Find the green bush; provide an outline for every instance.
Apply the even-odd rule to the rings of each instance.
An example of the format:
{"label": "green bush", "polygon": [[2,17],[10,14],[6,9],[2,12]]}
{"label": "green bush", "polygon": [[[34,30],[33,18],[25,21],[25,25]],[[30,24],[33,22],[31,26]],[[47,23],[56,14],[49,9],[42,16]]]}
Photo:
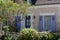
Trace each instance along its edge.
{"label": "green bush", "polygon": [[49,32],[40,32],[39,35],[39,40],[57,40],[55,35]]}
{"label": "green bush", "polygon": [[5,32],[9,32],[9,26],[3,26],[2,30]]}
{"label": "green bush", "polygon": [[2,35],[2,37],[0,39],[3,40],[16,40],[16,38],[15,38],[11,35],[6,34]]}
{"label": "green bush", "polygon": [[20,34],[17,40],[38,40],[39,39],[38,32],[36,30],[29,28],[27,28],[22,30],[21,29]]}

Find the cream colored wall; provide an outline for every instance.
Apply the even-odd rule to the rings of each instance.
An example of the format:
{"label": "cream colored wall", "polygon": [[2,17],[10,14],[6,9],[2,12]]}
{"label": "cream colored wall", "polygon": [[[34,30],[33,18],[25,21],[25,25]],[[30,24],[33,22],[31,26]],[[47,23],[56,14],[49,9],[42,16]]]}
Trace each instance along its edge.
{"label": "cream colored wall", "polygon": [[[38,30],[39,20],[40,13],[55,13],[56,17],[56,31],[60,31],[60,25],[59,27],[60,23],[60,9],[59,8],[60,6],[54,5],[52,6],[48,5],[50,6],[46,5],[44,8],[44,6],[40,7],[42,6],[36,7],[37,6],[29,8],[28,10],[32,12],[34,15],[35,16],[37,17],[35,18],[33,24],[34,22],[34,27],[37,31]],[[57,7],[56,8],[56,6],[57,6]]]}

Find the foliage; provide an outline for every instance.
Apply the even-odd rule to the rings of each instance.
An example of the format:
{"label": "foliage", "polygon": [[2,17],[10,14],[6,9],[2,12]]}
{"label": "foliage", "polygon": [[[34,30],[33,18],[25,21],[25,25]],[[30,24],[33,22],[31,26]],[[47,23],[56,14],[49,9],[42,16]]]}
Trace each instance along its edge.
{"label": "foliage", "polygon": [[4,32],[4,36],[3,34],[2,37],[0,39],[3,40],[16,40],[16,38],[12,37],[14,36],[10,34],[9,31],[9,29],[10,31],[9,26],[3,26],[3,28],[2,28]]}
{"label": "foliage", "polygon": [[39,40],[57,40],[55,35],[49,32],[40,32],[39,35]]}
{"label": "foliage", "polygon": [[12,36],[14,35],[5,34],[1,37],[1,40],[15,40],[17,39]]}
{"label": "foliage", "polygon": [[[19,15],[19,14],[26,14],[27,13],[27,9],[29,5],[28,3],[24,2],[23,0],[18,0],[18,3],[14,3],[13,0],[0,0],[0,22],[4,22],[4,21],[7,21],[7,25],[11,26],[12,27],[14,24],[13,22],[14,21],[15,16]],[[24,16],[24,15],[23,16]],[[12,28],[11,29],[12,29]]]}
{"label": "foliage", "polygon": [[20,31],[20,34],[17,40],[38,40],[39,36],[38,38],[38,32],[37,31],[33,29],[27,28],[28,29],[24,29]]}
{"label": "foliage", "polygon": [[2,28],[4,32],[9,32],[9,26],[3,26],[3,28]]}
{"label": "foliage", "polygon": [[[57,40],[57,38],[53,33],[47,32],[38,32],[35,30],[30,28],[26,28],[26,29],[21,30],[18,37],[14,38],[13,35],[10,35],[6,33],[1,37],[1,39],[6,40]],[[8,26],[4,27],[4,29],[8,31],[9,31],[8,28]],[[5,31],[5,32],[6,32],[7,31]]]}
{"label": "foliage", "polygon": [[19,0],[18,3],[14,3],[13,1],[9,0],[0,0],[0,21],[4,20],[2,21],[7,20],[11,19],[10,18],[10,14],[14,15],[18,15],[19,13],[26,14],[27,12],[27,6],[28,8],[29,4],[25,2],[22,1],[24,0]]}

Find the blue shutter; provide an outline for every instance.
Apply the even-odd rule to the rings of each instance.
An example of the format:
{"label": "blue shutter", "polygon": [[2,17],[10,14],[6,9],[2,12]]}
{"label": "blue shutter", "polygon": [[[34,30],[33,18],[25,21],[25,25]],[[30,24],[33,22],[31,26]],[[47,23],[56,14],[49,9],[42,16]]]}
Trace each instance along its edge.
{"label": "blue shutter", "polygon": [[56,22],[55,15],[53,15],[52,18],[52,32],[55,32],[56,30]]}
{"label": "blue shutter", "polygon": [[16,16],[15,21],[15,28],[19,31],[21,28],[21,16]]}
{"label": "blue shutter", "polygon": [[39,16],[39,31],[43,31],[43,16]]}

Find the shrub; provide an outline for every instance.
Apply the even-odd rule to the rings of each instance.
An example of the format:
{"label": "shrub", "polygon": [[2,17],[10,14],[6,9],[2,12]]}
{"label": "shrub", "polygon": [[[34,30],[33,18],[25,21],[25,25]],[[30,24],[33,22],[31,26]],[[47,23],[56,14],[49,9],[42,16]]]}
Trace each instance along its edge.
{"label": "shrub", "polygon": [[12,40],[14,38],[12,36],[8,35],[4,35],[6,34],[2,35],[2,37],[0,39],[3,40]]}
{"label": "shrub", "polygon": [[39,35],[39,40],[57,40],[55,35],[49,32],[40,32]]}
{"label": "shrub", "polygon": [[3,40],[15,40],[17,39],[12,36],[7,34],[4,34],[0,39]]}
{"label": "shrub", "polygon": [[9,26],[3,26],[2,30],[5,32],[9,32]]}
{"label": "shrub", "polygon": [[36,30],[29,28],[27,28],[22,30],[21,29],[20,34],[17,40],[38,40],[39,39],[38,32]]}

